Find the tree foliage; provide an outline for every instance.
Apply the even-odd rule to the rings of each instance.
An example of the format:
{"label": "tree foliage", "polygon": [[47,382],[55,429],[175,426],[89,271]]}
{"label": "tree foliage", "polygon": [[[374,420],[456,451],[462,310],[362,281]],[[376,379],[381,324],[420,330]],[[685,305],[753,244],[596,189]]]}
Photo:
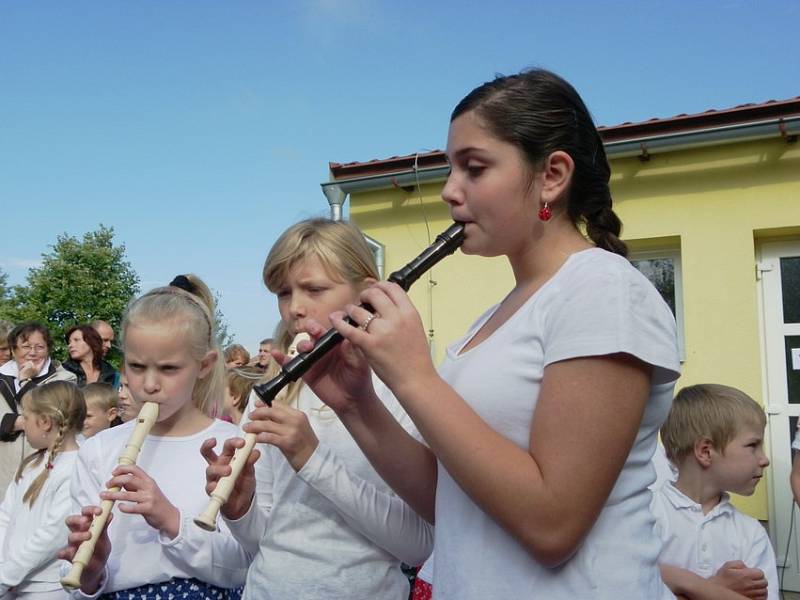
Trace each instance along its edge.
{"label": "tree foliage", "polygon": [[235,341],[228,329],[228,324],[219,306],[221,298],[219,292],[214,293],[215,299],[215,312],[216,340],[219,347],[223,349]]}
{"label": "tree foliage", "polygon": [[8,306],[10,291],[8,287],[8,275],[0,268],[0,319],[3,319],[8,310]]}
{"label": "tree foliage", "polygon": [[12,287],[5,316],[16,323],[26,320],[38,320],[50,328],[54,341],[53,356],[64,358],[63,336],[68,328],[76,324],[84,324],[96,319],[108,321],[117,332],[125,305],[139,290],[139,278],[125,257],[125,246],[113,244],[114,230],[101,224],[97,230],[86,233],[81,240],[65,233],[59,236],[51,252],[43,254],[41,266],[29,269],[26,285]]}

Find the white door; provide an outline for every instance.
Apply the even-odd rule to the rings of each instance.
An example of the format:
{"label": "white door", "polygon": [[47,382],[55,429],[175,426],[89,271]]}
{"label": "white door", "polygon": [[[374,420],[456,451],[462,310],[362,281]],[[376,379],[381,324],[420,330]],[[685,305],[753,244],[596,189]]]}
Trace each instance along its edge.
{"label": "white door", "polygon": [[770,534],[776,549],[779,572],[785,590],[800,591],[800,510],[795,507],[789,483],[792,457],[791,444],[800,414],[800,242],[765,243],[760,249],[760,260],[757,266],[757,272],[761,280],[761,297],[764,365],[765,369],[765,406],[768,416],[767,439],[771,468],[769,480],[770,515]]}

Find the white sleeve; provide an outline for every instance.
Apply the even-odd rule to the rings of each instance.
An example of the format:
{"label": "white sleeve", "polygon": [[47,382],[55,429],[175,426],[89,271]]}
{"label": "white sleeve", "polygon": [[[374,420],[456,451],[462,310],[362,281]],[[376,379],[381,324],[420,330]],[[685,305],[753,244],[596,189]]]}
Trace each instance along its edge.
{"label": "white sleeve", "polygon": [[2,504],[0,504],[0,565],[5,564],[5,556],[4,552],[5,542],[5,538],[8,532],[8,528],[13,510],[14,500],[16,493],[17,483],[12,479],[7,488]]}
{"label": "white sleeve", "polygon": [[753,527],[756,527],[755,534],[746,556],[742,559],[748,567],[761,569],[763,571],[768,583],[768,600],[780,600],[781,596],[778,578],[775,553],[767,534],[760,523],[755,522]]}
{"label": "white sleeve", "polygon": [[34,531],[28,533],[22,546],[14,548],[14,552],[7,556],[0,566],[0,581],[11,586],[19,585],[29,574],[40,567],[56,560],[57,551],[66,544],[67,530],[64,522],[71,510],[71,501],[69,493],[69,478],[65,478],[54,486],[48,486],[45,493],[39,496],[36,503],[42,503],[42,507],[33,507],[41,516],[41,520],[37,523]]}
{"label": "white sleeve", "polygon": [[334,504],[347,523],[377,545],[407,564],[416,566],[420,564],[430,555],[433,545],[433,527],[412,510],[405,502],[392,492],[382,490],[350,473],[340,459],[327,447],[320,443],[305,465],[298,472],[298,476]]}
{"label": "white sleeve", "polygon": [[[101,483],[100,466],[104,463],[100,458],[103,452],[94,450],[98,445],[96,438],[90,438],[79,448],[70,488],[70,493],[73,513],[79,514],[84,506],[100,506],[99,492],[106,487]],[[79,589],[71,591],[71,596],[76,599],[95,598],[99,597],[104,591],[109,579],[106,565],[99,589],[93,594],[86,594]],[[104,475],[110,479],[110,471]],[[69,571],[63,565],[62,572]]]}
{"label": "white sleeve", "polygon": [[[260,453],[260,457],[254,466],[256,480],[257,484],[256,489],[256,499],[258,504],[267,516],[271,510],[273,501],[273,489],[274,475],[273,471],[274,467],[272,453],[276,450],[267,444],[255,444]],[[254,392],[251,392],[246,408],[239,423],[240,433],[241,438],[245,436],[243,426],[251,421],[249,415],[256,407],[256,402],[258,398]]]}
{"label": "white sleeve", "polygon": [[88,505],[99,506],[101,502],[99,495],[101,491],[105,489],[104,481],[100,481],[103,476],[107,480],[111,478],[111,470],[101,475],[100,471],[103,460],[99,457],[102,453],[95,450],[98,445],[95,440],[90,439],[80,446],[70,487],[70,491],[73,504],[73,509],[77,515],[83,507]]}
{"label": "white sleeve", "polygon": [[605,257],[598,255],[594,260],[582,262],[569,279],[556,281],[561,288],[558,293],[548,296],[548,303],[541,312],[544,316],[544,331],[545,365],[572,358],[627,353],[656,368],[653,379],[654,383],[664,383],[677,379],[680,373],[675,320],[666,304],[649,281],[629,264],[619,262],[620,257]]}
{"label": "white sleeve", "polygon": [[233,535],[250,557],[255,556],[258,550],[262,536],[265,535],[268,520],[266,511],[256,502],[251,502],[251,506],[246,514],[238,520],[230,520],[223,518],[224,521]]}
{"label": "white sleeve", "polygon": [[225,525],[212,532],[206,531],[194,524],[191,517],[184,515],[181,511],[178,536],[170,540],[161,535],[159,537],[165,556],[184,571],[194,573],[195,577],[209,584],[224,588],[243,586],[251,559]]}
{"label": "white sleeve", "polygon": [[257,448],[261,453],[254,467],[256,483],[255,501],[251,505],[247,513],[241,518],[234,521],[224,519],[233,535],[251,556],[256,555],[262,536],[266,533],[269,515],[272,509],[273,497],[274,469],[273,461],[275,449],[265,444],[257,444]]}

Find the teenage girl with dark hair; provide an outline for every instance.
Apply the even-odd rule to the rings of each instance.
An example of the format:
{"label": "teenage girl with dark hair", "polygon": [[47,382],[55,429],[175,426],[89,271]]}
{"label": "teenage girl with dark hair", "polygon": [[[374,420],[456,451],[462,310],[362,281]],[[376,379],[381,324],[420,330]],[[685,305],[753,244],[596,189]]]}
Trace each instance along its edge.
{"label": "teenage girl with dark hair", "polygon": [[[450,346],[439,372],[434,368],[419,314],[399,285],[381,282],[365,290],[358,300],[374,307],[377,317],[352,304],[345,309],[356,325],[345,323],[343,313],[333,314],[331,324],[349,341],[310,371],[305,381],[332,407],[381,474],[410,505],[436,523],[433,597],[462,600],[492,598],[600,599],[673,597],[660,579],[657,561],[660,545],[653,532],[647,486],[655,479],[651,461],[659,427],[668,412],[679,368],[674,318],[654,287],[629,263],[608,186],[610,171],[603,145],[585,104],[570,84],[548,71],[537,69],[485,83],[466,96],[453,111],[446,147],[452,170],[441,194],[455,220],[465,223],[464,254],[507,257],[516,283],[499,304],[485,312],[459,341]],[[428,444],[418,443],[393,421],[373,395],[362,357],[395,394]],[[318,324],[306,325],[313,337],[324,332]]]}

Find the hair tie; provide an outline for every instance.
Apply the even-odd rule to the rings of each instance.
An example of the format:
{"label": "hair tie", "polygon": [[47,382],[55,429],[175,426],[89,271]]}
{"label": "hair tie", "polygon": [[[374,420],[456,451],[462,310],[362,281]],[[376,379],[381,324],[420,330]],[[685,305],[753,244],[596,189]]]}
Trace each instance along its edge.
{"label": "hair tie", "polygon": [[193,295],[197,295],[196,287],[192,283],[185,275],[177,275],[168,285],[172,287],[176,287],[185,291]]}
{"label": "hair tie", "polygon": [[46,470],[52,470],[54,467],[53,463],[49,460],[48,461],[45,466]]}

